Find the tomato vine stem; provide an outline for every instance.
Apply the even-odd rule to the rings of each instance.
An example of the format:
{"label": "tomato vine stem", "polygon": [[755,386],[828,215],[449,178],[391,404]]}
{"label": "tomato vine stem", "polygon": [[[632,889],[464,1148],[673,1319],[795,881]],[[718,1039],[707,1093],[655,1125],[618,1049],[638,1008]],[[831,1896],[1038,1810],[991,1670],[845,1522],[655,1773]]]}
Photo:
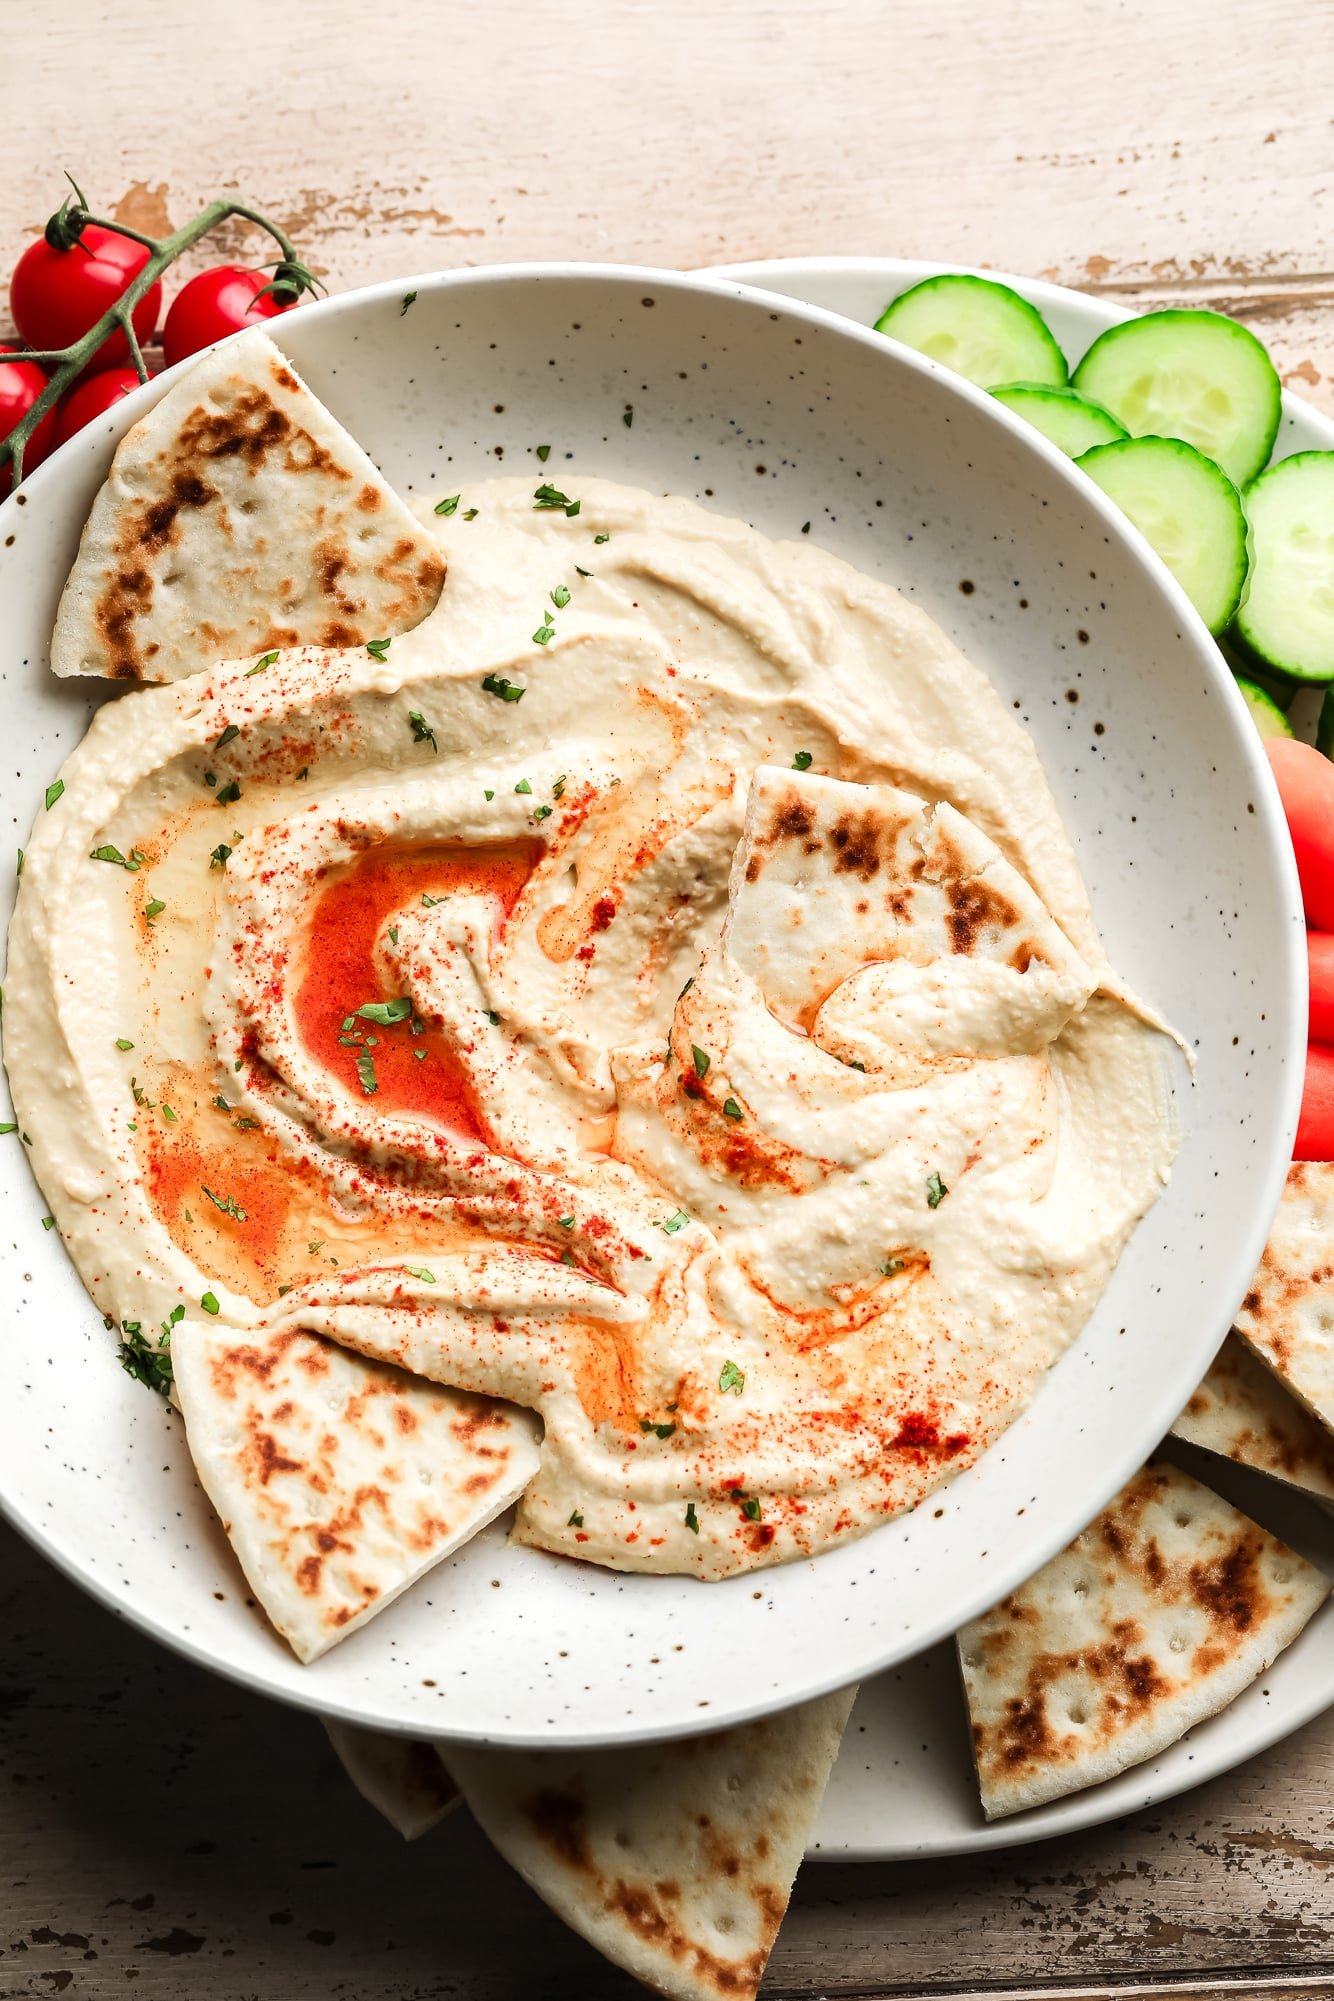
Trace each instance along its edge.
{"label": "tomato vine stem", "polygon": [[238,202],[222,198],[206,205],[192,220],[162,239],[152,238],[118,222],[88,212],[76,187],[76,200],[68,200],[48,227],[67,230],[71,248],[85,226],[92,224],[135,241],[150,251],[148,259],[119,298],[78,341],[56,350],[14,349],[12,358],[41,364],[53,369],[45,389],[0,444],[0,468],[10,464],[15,488],[22,482],[24,451],[38,423],[75,381],[109,335],[119,330],[124,336],[141,383],[149,375],[132,321],[133,310],[168,267],[223,221],[234,219],[246,220],[264,230],[278,247],[275,276],[266,290],[283,299],[323,289],[301,260],[287,235],[261,212]]}

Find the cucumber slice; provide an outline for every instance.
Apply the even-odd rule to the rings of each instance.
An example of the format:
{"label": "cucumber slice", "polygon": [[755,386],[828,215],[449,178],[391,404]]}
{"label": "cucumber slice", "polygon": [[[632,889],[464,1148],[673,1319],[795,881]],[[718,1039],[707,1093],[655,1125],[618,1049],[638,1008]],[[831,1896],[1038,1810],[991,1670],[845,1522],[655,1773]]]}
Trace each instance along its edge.
{"label": "cucumber slice", "polygon": [[1265,689],[1248,677],[1238,674],[1235,679],[1261,739],[1281,737],[1292,738],[1294,733],[1292,726],[1284,712]]}
{"label": "cucumber slice", "polygon": [[1152,313],[1110,329],[1094,342],[1073,372],[1074,387],[1106,407],[1132,436],[1154,435],[1185,440],[1220,465],[1239,488],[1265,466],[1276,437],[1282,403],[1279,378],[1260,340],[1238,323],[1212,311],[1174,309]]}
{"label": "cucumber slice", "polygon": [[1109,412],[1071,388],[1030,383],[1011,383],[991,390],[994,397],[1029,423],[1067,455],[1075,459],[1093,447],[1123,439],[1128,434]]}
{"label": "cucumber slice", "polygon": [[1319,683],[1334,681],[1334,452],[1311,451],[1288,457],[1264,473],[1246,490],[1245,503],[1253,540],[1254,563],[1250,593],[1237,623],[1240,636],[1261,662],[1292,680]]}
{"label": "cucumber slice", "polygon": [[1327,690],[1323,699],[1317,726],[1316,747],[1326,756],[1334,759],[1334,690]]}
{"label": "cucumber slice", "polygon": [[945,274],[920,281],[890,303],[875,324],[876,329],[941,363],[983,388],[1019,382],[1049,386],[1066,384],[1069,374],[1063,353],[1037,310],[1007,285],[965,274]]}
{"label": "cucumber slice", "polygon": [[1246,582],[1248,563],[1246,519],[1238,492],[1220,468],[1189,444],[1176,439],[1145,436],[1096,447],[1075,462],[1115,501],[1171,570],[1214,635],[1221,632],[1235,614]]}

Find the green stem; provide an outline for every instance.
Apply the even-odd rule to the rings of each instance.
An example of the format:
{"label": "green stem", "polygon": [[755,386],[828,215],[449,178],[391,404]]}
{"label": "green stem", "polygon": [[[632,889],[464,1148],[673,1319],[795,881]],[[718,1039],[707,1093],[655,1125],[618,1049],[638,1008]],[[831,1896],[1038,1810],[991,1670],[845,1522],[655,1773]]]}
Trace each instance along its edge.
{"label": "green stem", "polygon": [[54,371],[40,396],[4,439],[0,439],[0,467],[11,464],[15,489],[22,480],[24,451],[37,425],[82,372],[109,334],[119,329],[125,336],[140,380],[147,380],[147,371],[132,323],[133,310],[170,265],[220,223],[233,217],[248,221],[265,230],[279,248],[284,263],[298,264],[295,248],[282,230],[259,212],[235,201],[219,200],[207,205],[196,217],[164,239],[153,239],[115,222],[85,214],[83,219],[138,242],[151,251],[148,259],[120,297],[80,339],[59,350],[17,352],[12,358],[54,364]]}

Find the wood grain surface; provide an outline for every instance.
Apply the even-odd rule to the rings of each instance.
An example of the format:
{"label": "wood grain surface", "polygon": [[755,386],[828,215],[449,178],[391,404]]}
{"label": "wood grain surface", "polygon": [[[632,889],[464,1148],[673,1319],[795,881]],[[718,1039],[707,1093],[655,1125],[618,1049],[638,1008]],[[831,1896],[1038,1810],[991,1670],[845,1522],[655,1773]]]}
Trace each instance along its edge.
{"label": "wood grain surface", "polygon": [[[1210,303],[1241,316],[1270,344],[1288,384],[1334,413],[1334,32],[1330,0],[1106,0],[804,0],[479,0],[446,8],[426,0],[198,0],[155,10],[84,0],[41,11],[3,0],[5,104],[0,263],[41,227],[70,168],[94,203],[151,232],[228,188],[275,216],[334,288],[445,267],[556,255],[689,266],[742,258],[823,253],[918,255],[1043,275],[1137,303]],[[167,1655],[87,1601],[6,1531],[0,1535],[0,1997],[141,1995],[146,2000],[532,2001],[636,1992],[555,1921],[494,1857],[463,1812],[409,1849],[347,1787],[314,1721],[261,1702]],[[964,1863],[806,1868],[765,1983],[770,1997],[925,1995],[1275,1997],[1334,1993],[1334,1718],[1251,1765],[1161,1809],[1069,1841]],[[241,233],[208,253],[258,253]]]}

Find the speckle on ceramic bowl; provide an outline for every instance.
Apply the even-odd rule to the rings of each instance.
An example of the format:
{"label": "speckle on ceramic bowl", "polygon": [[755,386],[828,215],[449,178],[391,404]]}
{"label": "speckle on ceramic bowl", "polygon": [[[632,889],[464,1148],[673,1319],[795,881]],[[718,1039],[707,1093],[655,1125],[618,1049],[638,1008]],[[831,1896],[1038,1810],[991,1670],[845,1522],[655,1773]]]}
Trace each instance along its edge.
{"label": "speckle on ceramic bowl", "polygon": [[[19,1136],[3,1141],[0,1174],[8,1226],[0,1253],[0,1502],[9,1518],[85,1587],[170,1645],[275,1697],[387,1729],[519,1743],[605,1742],[697,1731],[791,1703],[919,1652],[1028,1576],[1090,1518],[1142,1459],[1196,1386],[1259,1257],[1295,1128],[1304,1026],[1301,923],[1293,868],[1266,768],[1229,676],[1181,594],[1100,494],[1019,420],[942,370],[832,316],[720,281],[609,267],[531,266],[418,278],[333,299],[278,324],[276,336],[316,391],[408,495],[536,465],[541,440],[563,482],[593,472],[696,498],[779,538],[804,533],[920,602],[989,675],[1036,738],[1115,964],[1189,1039],[1198,1067],[1180,1066],[1170,1106],[1184,1140],[1167,1190],[1136,1233],[1091,1321],[1009,1433],[928,1506],[818,1560],[719,1583],[619,1575],[509,1546],[497,1525],[313,1668],[300,1667],[257,1614],[192,1472],[179,1421],[117,1368],[113,1344],[42,1216]],[[161,380],[132,396],[51,459],[0,510],[1,693],[11,841],[23,841],[49,777],[87,725],[88,691],[48,676],[45,654],[55,603],[115,440],[161,393]]]}

